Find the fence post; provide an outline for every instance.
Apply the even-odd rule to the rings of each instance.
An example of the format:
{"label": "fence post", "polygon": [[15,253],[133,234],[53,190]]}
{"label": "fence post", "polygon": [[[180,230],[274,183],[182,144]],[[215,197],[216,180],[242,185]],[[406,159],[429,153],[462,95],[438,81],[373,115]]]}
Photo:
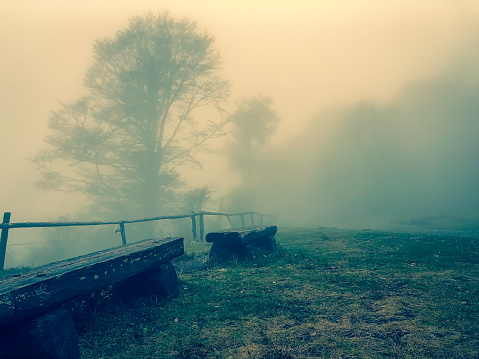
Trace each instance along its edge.
{"label": "fence post", "polygon": [[263,216],[264,215],[260,214],[260,225],[263,225]]}
{"label": "fence post", "polygon": [[[8,236],[8,227],[4,228],[2,228],[0,239],[0,270],[4,270],[4,266],[6,253],[7,244]],[[5,212],[3,218],[2,224],[6,224],[10,222],[11,213],[9,212]]]}
{"label": "fence post", "polygon": [[200,233],[200,241],[203,241],[204,237],[204,214],[202,213],[200,213],[200,221],[199,225]]}
{"label": "fence post", "polygon": [[124,222],[120,222],[120,231],[122,240],[122,244],[125,245],[126,245],[126,237],[125,228],[125,224]]}
{"label": "fence post", "polygon": [[[197,241],[197,230],[196,217],[195,215],[191,215],[192,226],[193,240]],[[190,212],[193,214],[196,212]]]}
{"label": "fence post", "polygon": [[245,222],[244,215],[242,214],[240,215],[241,219],[242,227],[245,227]]}
{"label": "fence post", "polygon": [[251,219],[251,225],[254,226],[255,225],[254,220],[254,215],[251,211],[250,215]]}
{"label": "fence post", "polygon": [[229,215],[225,215],[227,219],[228,220],[231,227],[231,228],[235,228],[234,227],[233,223]]}

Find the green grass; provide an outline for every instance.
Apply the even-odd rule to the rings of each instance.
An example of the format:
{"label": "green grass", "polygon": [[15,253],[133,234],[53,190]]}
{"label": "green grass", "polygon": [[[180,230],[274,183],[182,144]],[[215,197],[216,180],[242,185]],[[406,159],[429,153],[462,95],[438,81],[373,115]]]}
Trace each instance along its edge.
{"label": "green grass", "polygon": [[132,302],[108,307],[91,318],[80,336],[82,358],[352,358],[479,358],[479,240],[449,236],[419,235],[369,231],[348,231],[328,229],[294,229],[284,230],[280,229],[277,238],[280,248],[278,253],[269,257],[260,256],[249,262],[213,265],[204,270],[179,275],[181,293],[178,299],[164,301],[154,298],[141,298]]}

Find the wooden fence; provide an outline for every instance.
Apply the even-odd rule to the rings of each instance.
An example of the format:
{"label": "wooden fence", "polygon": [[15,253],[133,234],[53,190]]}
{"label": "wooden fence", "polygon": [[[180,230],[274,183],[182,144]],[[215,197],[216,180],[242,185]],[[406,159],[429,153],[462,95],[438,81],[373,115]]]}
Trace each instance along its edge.
{"label": "wooden fence", "polygon": [[11,216],[11,212],[4,212],[3,220],[0,226],[1,231],[0,242],[0,270],[4,269],[5,258],[8,239],[9,229],[18,228],[34,228],[57,227],[86,226],[109,225],[119,225],[117,232],[120,232],[123,246],[127,243],[126,238],[125,224],[146,222],[169,219],[178,219],[191,218],[193,239],[197,241],[198,235],[198,226],[199,228],[199,236],[200,240],[204,240],[204,220],[205,216],[225,216],[233,229],[234,226],[232,217],[240,216],[242,228],[248,225],[253,226],[257,224],[260,225],[267,223],[271,223],[275,221],[275,217],[271,215],[267,215],[255,212],[228,213],[202,211],[181,215],[161,216],[149,218],[126,220],[104,221],[78,222],[24,222],[10,223]]}

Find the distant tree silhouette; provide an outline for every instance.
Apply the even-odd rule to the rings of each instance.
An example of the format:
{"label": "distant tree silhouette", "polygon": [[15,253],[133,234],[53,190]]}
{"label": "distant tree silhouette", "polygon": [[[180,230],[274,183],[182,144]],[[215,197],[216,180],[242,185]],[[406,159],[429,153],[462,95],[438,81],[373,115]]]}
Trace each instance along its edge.
{"label": "distant tree silhouette", "polygon": [[205,204],[209,201],[211,194],[210,190],[206,186],[201,188],[197,188],[190,191],[185,194],[183,204],[184,213],[191,212],[198,212],[202,211]]}
{"label": "distant tree silhouette", "polygon": [[269,97],[256,96],[248,98],[243,98],[237,109],[230,118],[232,124],[231,141],[229,142],[227,151],[233,167],[240,171],[243,177],[244,184],[248,186],[251,182],[252,173],[257,166],[259,153],[267,143],[270,136],[275,132],[279,119],[276,113],[272,108],[273,101]]}

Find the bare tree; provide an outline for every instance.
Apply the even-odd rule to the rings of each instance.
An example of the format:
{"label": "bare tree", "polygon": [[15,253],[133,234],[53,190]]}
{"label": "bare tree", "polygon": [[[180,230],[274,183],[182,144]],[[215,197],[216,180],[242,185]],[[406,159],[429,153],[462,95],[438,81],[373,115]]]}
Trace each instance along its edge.
{"label": "bare tree", "polygon": [[[79,192],[109,211],[124,209],[124,213],[147,216],[155,215],[165,203],[169,203],[173,189],[181,184],[177,168],[187,163],[196,163],[195,155],[200,147],[209,140],[219,135],[224,124],[222,104],[229,95],[229,83],[217,75],[221,63],[218,52],[213,48],[213,38],[206,33],[198,33],[196,23],[188,19],[176,21],[166,13],[131,18],[129,28],[119,31],[114,37],[96,41],[93,51],[94,62],[86,74],[84,84],[90,94],[70,104],[63,104],[59,110],[52,113],[49,124],[52,134],[46,137],[49,148],[39,153],[34,160],[41,169],[43,176],[39,186],[46,189]],[[216,111],[201,111],[213,117],[195,121],[195,111],[206,107]]]}

